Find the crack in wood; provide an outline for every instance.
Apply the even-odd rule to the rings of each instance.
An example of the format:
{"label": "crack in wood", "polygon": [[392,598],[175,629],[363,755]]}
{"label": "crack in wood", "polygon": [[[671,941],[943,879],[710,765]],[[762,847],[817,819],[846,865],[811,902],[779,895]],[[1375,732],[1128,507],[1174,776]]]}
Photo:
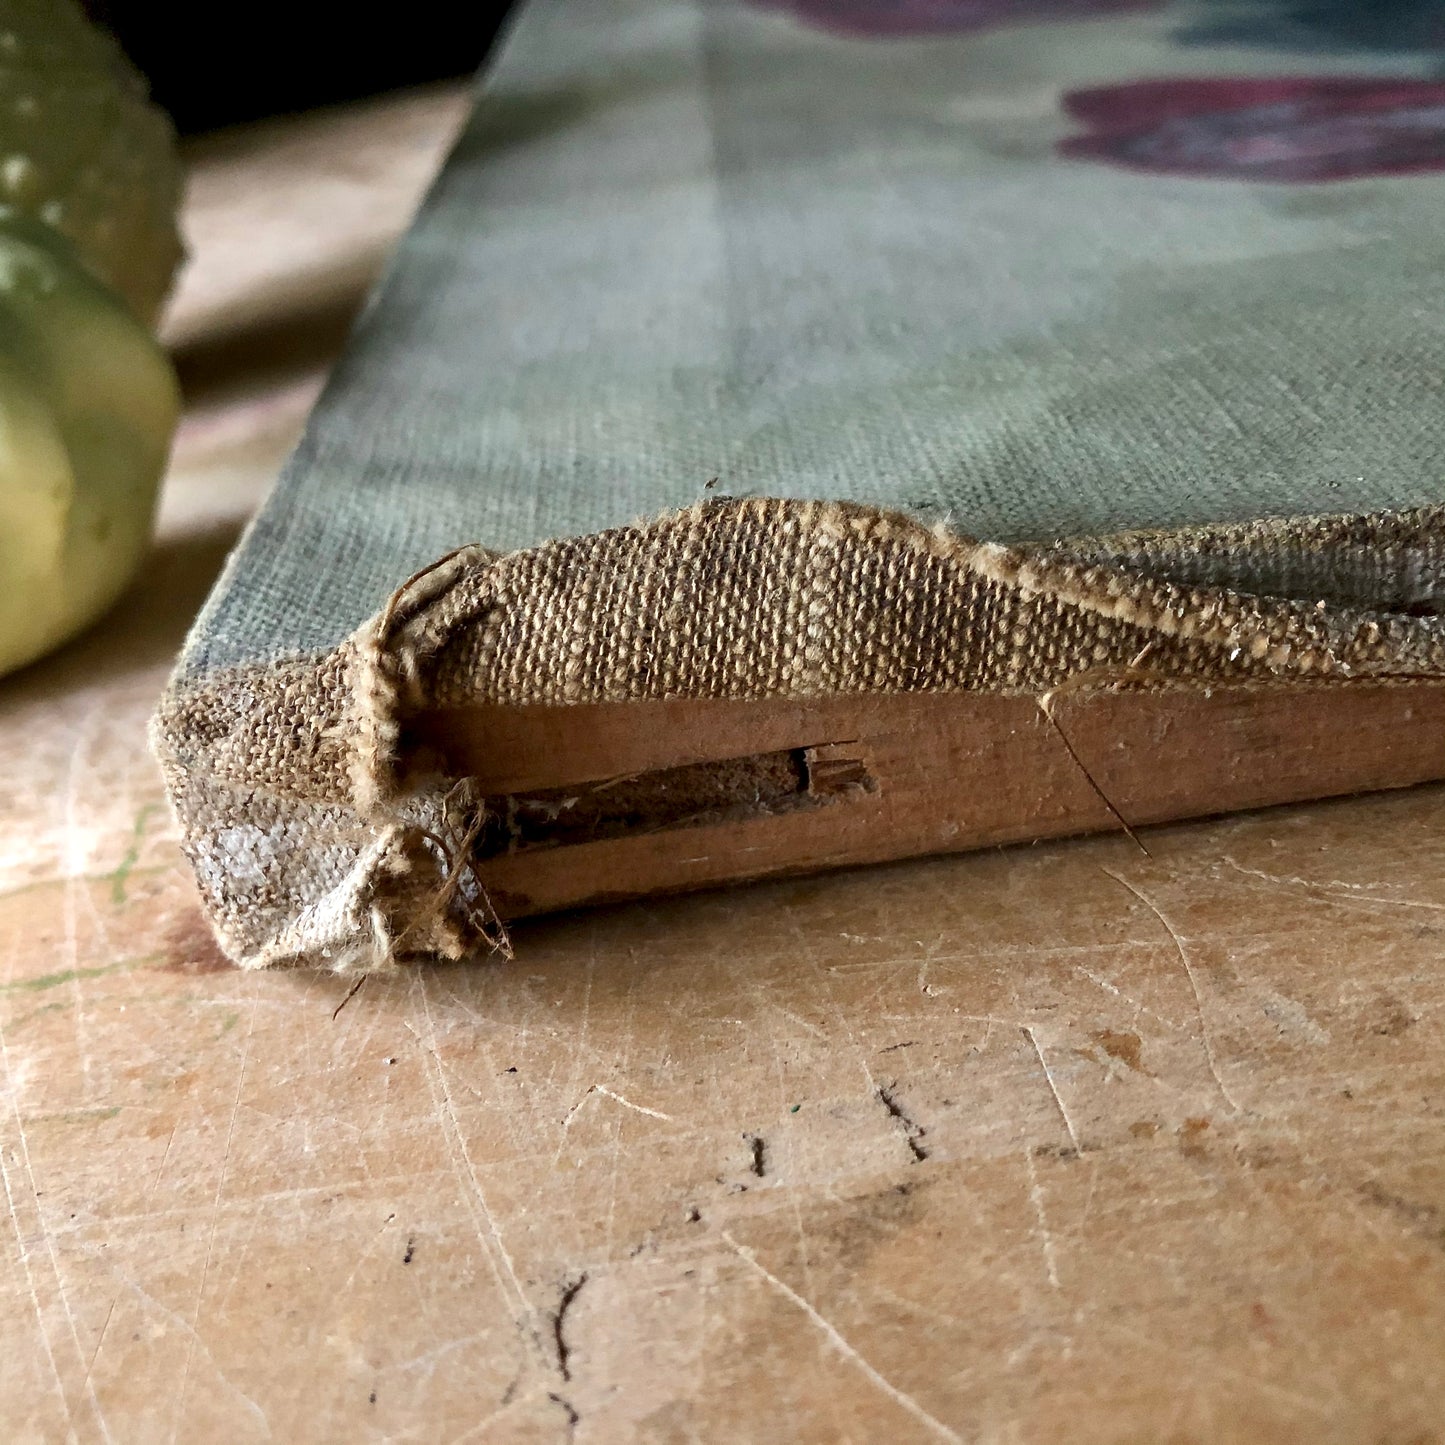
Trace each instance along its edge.
{"label": "crack in wood", "polygon": [[929,1151],[920,1141],[926,1134],[926,1129],[915,1121],[902,1107],[897,1100],[895,1091],[897,1087],[896,1082],[889,1085],[877,1085],[874,1093],[893,1119],[902,1127],[906,1144],[916,1163],[928,1159]]}
{"label": "crack in wood", "polygon": [[573,1280],[568,1281],[563,1287],[556,1310],[551,1314],[551,1321],[557,1367],[564,1382],[571,1382],[570,1362],[571,1349],[565,1337],[565,1322],[567,1314],[589,1277],[584,1271]]}
{"label": "crack in wood", "polygon": [[742,1137],[749,1146],[750,1156],[749,1168],[751,1173],[758,1178],[765,1177],[767,1170],[767,1147],[765,1139],[761,1136],[745,1132]]}
{"label": "crack in wood", "polygon": [[874,791],[878,788],[853,744],[831,744],[820,747],[792,748],[625,775],[584,784],[486,798],[485,817],[472,853],[478,859],[562,846],[571,846],[666,830],[705,826],[823,806]]}

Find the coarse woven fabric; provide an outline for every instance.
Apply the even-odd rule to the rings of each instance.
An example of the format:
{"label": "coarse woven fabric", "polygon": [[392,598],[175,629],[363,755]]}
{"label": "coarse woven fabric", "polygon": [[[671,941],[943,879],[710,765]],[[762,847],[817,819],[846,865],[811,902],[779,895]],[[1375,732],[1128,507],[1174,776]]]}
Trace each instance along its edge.
{"label": "coarse woven fabric", "polygon": [[[1371,149],[1382,83],[1430,75],[1426,60],[1184,45],[1177,6],[975,3],[970,25],[907,33],[908,4],[766,7],[738,0],[531,0],[481,87],[475,114],[362,321],[301,445],[201,614],[157,719],[155,739],[206,903],[228,954],[250,964],[306,959],[354,969],[469,948],[486,933],[485,907],[455,864],[467,841],[452,780],[419,775],[398,741],[407,713],[436,705],[949,690],[1034,691],[1147,654],[1160,685],[1441,673],[1444,522],[1438,475],[1445,295],[1439,228],[1445,173]],[[1156,135],[1076,146],[1079,124],[1137,124],[1169,84]],[[1322,124],[1341,154],[1321,170]]]}

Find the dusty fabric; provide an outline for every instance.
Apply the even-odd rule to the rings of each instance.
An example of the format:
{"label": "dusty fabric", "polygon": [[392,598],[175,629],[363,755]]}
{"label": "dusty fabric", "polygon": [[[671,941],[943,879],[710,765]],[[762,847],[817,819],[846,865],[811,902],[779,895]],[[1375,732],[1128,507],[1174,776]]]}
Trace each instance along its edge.
{"label": "dusty fabric", "polygon": [[429,777],[399,741],[407,714],[437,705],[956,690],[1041,692],[1090,671],[1146,666],[1157,685],[1438,674],[1442,669],[1439,373],[1445,356],[1441,103],[1425,64],[1406,55],[1352,57],[1302,44],[1218,44],[1179,7],[1129,3],[919,5],[814,0],[795,7],[712,0],[532,0],[480,92],[475,116],[368,311],[301,445],[200,617],[157,721],[156,740],[207,905],[233,958],[371,967],[485,940],[494,924],[464,862],[484,803],[460,779]]}
{"label": "dusty fabric", "polygon": [[[1092,670],[1106,676],[1143,665],[1155,683],[1445,675],[1445,617],[1438,616],[1445,566],[1445,509],[1018,549],[975,543],[874,508],[760,500],[699,506],[657,522],[496,556],[474,547],[455,554],[401,588],[383,613],[325,656],[230,670],[204,687],[176,690],[159,715],[156,740],[204,897],[228,953],[251,964],[318,958],[339,969],[374,969],[423,953],[457,956],[493,936],[486,901],[458,865],[480,798],[465,797],[457,817],[457,780],[420,773],[399,743],[407,717],[428,708],[473,702],[562,704],[687,696],[753,698],[964,689],[1041,693]],[[1303,596],[1254,597],[1219,584],[1250,580],[1256,560],[1303,582]],[[1390,606],[1360,607],[1361,583],[1384,593]],[[1172,566],[1191,577],[1164,581]]]}

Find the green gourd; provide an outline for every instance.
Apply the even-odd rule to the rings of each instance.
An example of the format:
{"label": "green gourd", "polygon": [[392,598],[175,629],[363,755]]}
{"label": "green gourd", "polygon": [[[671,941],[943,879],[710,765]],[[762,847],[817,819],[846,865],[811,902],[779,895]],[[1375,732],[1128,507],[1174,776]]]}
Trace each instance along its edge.
{"label": "green gourd", "polygon": [[0,674],[34,659],[82,629],[113,603],[134,576],[148,545],[155,501],[180,406],[174,371],[151,331],[182,253],[176,229],[179,165],[169,123],[146,99],[143,85],[108,38],[91,27],[69,0],[0,0]]}

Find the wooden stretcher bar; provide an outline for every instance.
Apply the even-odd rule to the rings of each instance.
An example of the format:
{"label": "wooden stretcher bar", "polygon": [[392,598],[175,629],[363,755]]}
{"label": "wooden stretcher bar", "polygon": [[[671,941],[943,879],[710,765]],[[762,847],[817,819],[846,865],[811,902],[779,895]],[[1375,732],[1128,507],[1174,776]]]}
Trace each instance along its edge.
{"label": "wooden stretcher bar", "polygon": [[1445,682],[1435,680],[1150,689],[1060,689],[1046,698],[971,694],[895,695],[753,702],[684,700],[556,707],[479,707],[432,713],[412,721],[408,740],[485,797],[488,821],[473,849],[480,879],[503,918],[747,880],[1144,825],[1331,796],[1403,787],[1445,777]]}

